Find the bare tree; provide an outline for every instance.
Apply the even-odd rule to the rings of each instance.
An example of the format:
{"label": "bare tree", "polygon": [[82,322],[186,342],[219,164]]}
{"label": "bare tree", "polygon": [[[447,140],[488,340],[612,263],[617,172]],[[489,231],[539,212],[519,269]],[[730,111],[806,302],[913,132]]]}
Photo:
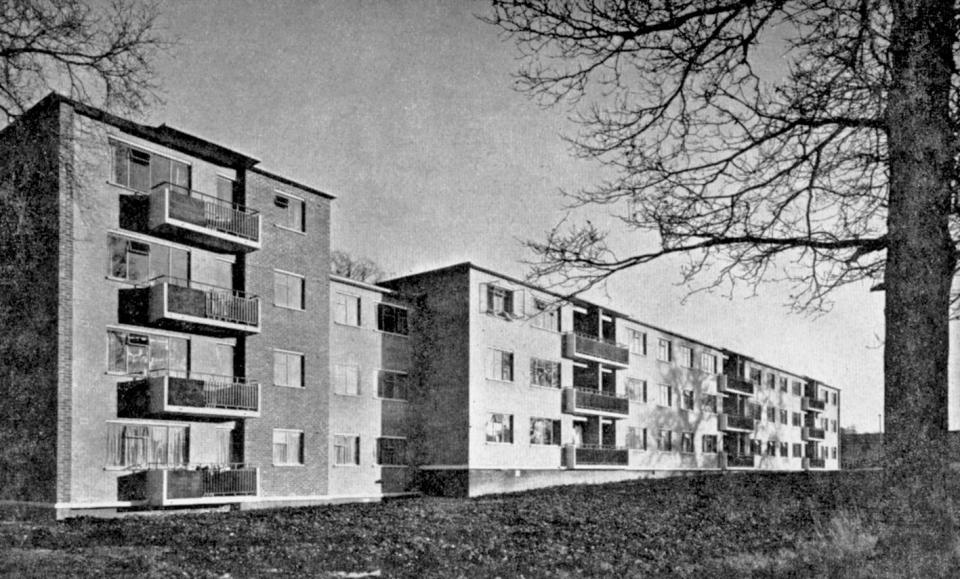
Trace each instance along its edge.
{"label": "bare tree", "polygon": [[376,283],[380,281],[385,277],[385,273],[376,263],[369,259],[355,257],[346,252],[338,250],[331,251],[331,273],[358,281],[369,283]]}
{"label": "bare tree", "polygon": [[61,92],[82,102],[125,111],[138,111],[153,98],[155,88],[153,63],[158,51],[169,45],[157,32],[157,7],[133,0],[112,0],[96,6],[88,0],[14,0],[0,5],[0,112],[8,123],[44,94],[51,91]]}
{"label": "bare tree", "polygon": [[956,181],[957,72],[954,60],[958,11],[949,0],[495,0],[488,19],[516,41],[524,57],[517,85],[546,106],[569,105],[580,131],[571,140],[579,156],[597,160],[611,170],[612,179],[572,195],[574,205],[608,205],[618,213],[627,229],[658,233],[661,247],[619,256],[611,250],[608,233],[590,224],[557,226],[543,241],[530,243],[537,256],[533,274],[589,284],[667,254],[688,254],[686,280],[707,278],[707,287],[778,280],[794,284],[797,308],[821,307],[833,288],[865,279],[881,282],[886,292],[885,411],[888,470],[921,478],[944,472],[947,413],[947,355],[950,290],[956,263],[955,208],[951,201]]}

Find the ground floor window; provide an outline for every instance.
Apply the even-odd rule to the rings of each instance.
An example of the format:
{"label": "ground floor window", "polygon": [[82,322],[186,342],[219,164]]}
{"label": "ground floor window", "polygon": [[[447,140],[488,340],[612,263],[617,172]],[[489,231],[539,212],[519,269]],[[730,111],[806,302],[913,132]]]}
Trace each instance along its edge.
{"label": "ground floor window", "polygon": [[187,426],[161,425],[129,423],[108,423],[107,446],[107,466],[134,468],[163,468],[184,465],[189,462],[189,431]]}
{"label": "ground floor window", "polygon": [[513,443],[513,416],[508,414],[494,413],[489,413],[486,428],[486,441],[500,443]]}
{"label": "ground floor window", "polygon": [[684,453],[694,453],[694,442],[693,433],[689,432],[682,432],[681,435],[681,444],[680,451]]}
{"label": "ground floor window", "polygon": [[378,464],[382,465],[401,466],[407,464],[406,453],[406,439],[402,438],[378,438],[377,457]]}
{"label": "ground floor window", "polygon": [[273,431],[273,464],[278,466],[297,465],[301,465],[304,463],[303,452],[303,432],[298,430],[289,430],[277,429]]}
{"label": "ground floor window", "polygon": [[629,449],[638,450],[647,450],[647,428],[628,427],[627,432],[627,438],[626,442]]}
{"label": "ground floor window", "polygon": [[702,449],[704,453],[717,453],[717,435],[703,435],[702,444]]}
{"label": "ground floor window", "polygon": [[541,418],[531,418],[530,423],[530,443],[540,445],[560,445],[561,433],[560,420]]}
{"label": "ground floor window", "polygon": [[360,440],[359,436],[351,435],[334,435],[334,460],[336,465],[360,465],[360,451],[359,453]]}

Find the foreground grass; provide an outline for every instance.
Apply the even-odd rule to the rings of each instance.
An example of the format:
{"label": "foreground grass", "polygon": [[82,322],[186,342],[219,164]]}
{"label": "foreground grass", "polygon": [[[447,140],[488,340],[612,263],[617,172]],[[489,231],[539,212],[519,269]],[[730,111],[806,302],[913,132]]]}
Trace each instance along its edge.
{"label": "foreground grass", "polygon": [[373,504],[105,520],[81,519],[58,523],[0,523],[0,575],[22,576],[111,575],[214,577],[294,576],[475,577],[689,576],[710,577],[845,577],[960,576],[960,559],[955,550],[922,542],[907,549],[889,547],[904,530],[888,523],[886,496],[876,473],[800,473],[708,476],[560,488],[468,500],[424,498]]}

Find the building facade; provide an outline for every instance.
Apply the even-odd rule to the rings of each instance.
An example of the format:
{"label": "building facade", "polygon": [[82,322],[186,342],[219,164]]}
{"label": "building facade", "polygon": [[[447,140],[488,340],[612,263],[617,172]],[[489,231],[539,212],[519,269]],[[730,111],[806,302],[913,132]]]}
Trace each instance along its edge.
{"label": "building facade", "polygon": [[1,408],[0,502],[55,511],[57,517],[128,510],[229,505],[246,508],[367,500],[416,492],[463,496],[546,486],[701,471],[835,469],[838,463],[839,393],[834,387],[653,326],[583,300],[563,301],[551,293],[467,263],[373,285],[329,275],[330,195],[259,168],[259,160],[169,127],[142,126],[52,94],[0,134],[0,270],[0,383],[7,403]]}

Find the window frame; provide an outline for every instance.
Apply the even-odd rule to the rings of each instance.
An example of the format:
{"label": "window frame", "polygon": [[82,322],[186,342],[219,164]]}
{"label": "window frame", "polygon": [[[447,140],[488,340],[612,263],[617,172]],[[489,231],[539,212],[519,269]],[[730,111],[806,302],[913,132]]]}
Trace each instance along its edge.
{"label": "window frame", "polygon": [[662,338],[658,338],[658,344],[657,361],[668,363],[673,363],[673,342],[670,340]]}
{"label": "window frame", "polygon": [[[306,383],[305,374],[306,369],[305,364],[305,355],[301,352],[279,349],[273,349],[273,359],[272,366],[273,370],[272,379],[273,386],[303,389]],[[290,358],[299,358],[300,364],[299,373],[300,383],[299,385],[284,383],[277,380],[277,367],[278,355],[283,356],[285,360],[285,364],[287,378],[289,378],[289,367],[286,362]]]}
{"label": "window frame", "polygon": [[[274,190],[274,200],[273,207],[277,209],[282,209],[285,217],[285,223],[274,222],[274,225],[278,228],[293,232],[303,234],[307,233],[306,223],[307,221],[306,217],[307,209],[306,199],[297,196],[284,191]],[[291,213],[290,208],[299,203],[300,211],[300,227],[295,227],[291,225],[295,212]],[[281,197],[287,199],[287,203],[286,207],[279,207],[276,203],[276,199]]]}
{"label": "window frame", "polygon": [[[361,367],[357,364],[347,364],[335,363],[330,365],[331,375],[331,380],[334,394],[340,396],[345,396],[358,397],[362,395],[361,381]],[[355,372],[355,380],[352,384],[352,388],[342,388],[340,387],[350,385],[347,380],[349,373],[345,372],[341,374],[339,370],[353,369]]]}
{"label": "window frame", "polygon": [[[514,383],[516,378],[515,356],[513,351],[502,350],[498,348],[488,347],[487,375],[486,378],[494,381],[508,383]],[[509,378],[504,378],[505,369],[509,367]],[[509,365],[505,364],[506,357],[509,357]],[[496,377],[494,374],[500,374]]]}
{"label": "window frame", "polygon": [[629,329],[630,333],[629,352],[634,355],[645,357],[648,355],[648,336],[647,332],[641,330]]}
{"label": "window frame", "polygon": [[[409,309],[404,307],[384,302],[377,302],[377,330],[391,335],[402,336],[409,336]],[[385,321],[385,312],[393,312],[393,329],[387,329]]]}
{"label": "window frame", "polygon": [[[553,418],[530,416],[530,425],[529,444],[532,446],[561,446],[562,443],[561,420]],[[535,442],[534,437],[535,423],[547,423],[548,427],[545,431],[548,442]]]}
{"label": "window frame", "polygon": [[[272,432],[272,466],[278,467],[305,466],[305,435],[303,430],[298,429],[274,428]],[[289,445],[288,437],[291,435],[297,437],[297,455],[293,462],[287,462],[277,461],[277,434],[283,434],[285,438],[284,445]]]}
{"label": "window frame", "polygon": [[[402,467],[409,466],[408,450],[406,437],[384,436],[377,437],[376,464],[382,467]],[[384,444],[387,440],[393,443],[398,443],[399,449],[395,448],[391,449],[389,453],[384,453]],[[399,455],[402,462],[396,462],[384,461],[384,455],[393,457]]]}
{"label": "window frame", "polygon": [[677,362],[680,367],[690,369],[694,368],[694,359],[695,361],[694,350],[692,347],[681,344],[677,346]]}
{"label": "window frame", "polygon": [[534,313],[531,318],[531,326],[540,329],[553,332],[561,332],[561,323],[560,308],[556,306],[551,306],[549,301],[534,297],[533,302]]}
{"label": "window frame", "polygon": [[[379,369],[377,375],[377,397],[383,400],[387,400],[408,401],[408,383],[409,375],[407,372],[384,369]],[[393,386],[394,391],[398,388],[397,384],[402,391],[402,396],[385,396],[384,379],[388,375],[396,378],[400,381]]]}
{"label": "window frame", "polygon": [[[498,412],[488,412],[484,436],[486,444],[514,444],[515,438],[515,423],[513,414]],[[504,433],[508,434],[509,440],[498,440],[498,438],[505,438]],[[496,425],[501,425],[498,431],[494,432]]]}
{"label": "window frame", "polygon": [[[531,386],[554,389],[558,389],[562,388],[561,367],[561,362],[534,357],[530,357],[530,372],[529,381]],[[534,378],[544,376],[553,376],[555,380],[555,384],[544,384],[539,382]]]}
{"label": "window frame", "polygon": [[[625,379],[625,388],[627,396],[630,401],[641,403],[648,403],[648,381],[645,379],[629,377]],[[634,396],[633,393],[637,389],[630,387],[633,386],[639,385],[639,396]]]}
{"label": "window frame", "polygon": [[[673,390],[674,390],[673,386],[668,384],[659,384],[659,389],[660,393],[658,399],[658,406],[669,408],[674,408],[673,404],[674,400]],[[667,404],[664,404],[664,395],[666,392]]]}
{"label": "window frame", "polygon": [[[278,269],[274,269],[273,306],[296,311],[306,311],[306,287],[305,285],[306,279],[303,275]],[[300,303],[299,307],[284,303],[280,303],[278,292],[278,282],[282,279],[289,280],[299,280]]]}
{"label": "window frame", "polygon": [[[361,437],[359,434],[341,433],[334,433],[332,437],[333,451],[331,464],[336,467],[359,467],[361,464]],[[346,460],[341,462],[341,457],[340,448],[349,449],[352,456],[352,461]],[[346,455],[344,458],[349,459],[350,455]]]}
{"label": "window frame", "polygon": [[687,454],[692,454],[695,452],[694,443],[694,432],[685,431],[680,433],[681,434],[680,443],[680,453]]}
{"label": "window frame", "polygon": [[[338,325],[348,327],[362,327],[363,316],[362,315],[362,298],[358,295],[334,290],[334,303],[333,322]],[[350,308],[349,306],[351,302],[355,302],[356,323],[350,322]],[[339,318],[339,313],[341,304],[343,307],[343,311],[344,317],[342,322]],[[344,298],[342,304],[339,298]]]}
{"label": "window frame", "polygon": [[[718,450],[718,438],[716,434],[702,434],[701,447],[702,453],[707,454],[717,454]],[[712,444],[707,444],[709,440]]]}

